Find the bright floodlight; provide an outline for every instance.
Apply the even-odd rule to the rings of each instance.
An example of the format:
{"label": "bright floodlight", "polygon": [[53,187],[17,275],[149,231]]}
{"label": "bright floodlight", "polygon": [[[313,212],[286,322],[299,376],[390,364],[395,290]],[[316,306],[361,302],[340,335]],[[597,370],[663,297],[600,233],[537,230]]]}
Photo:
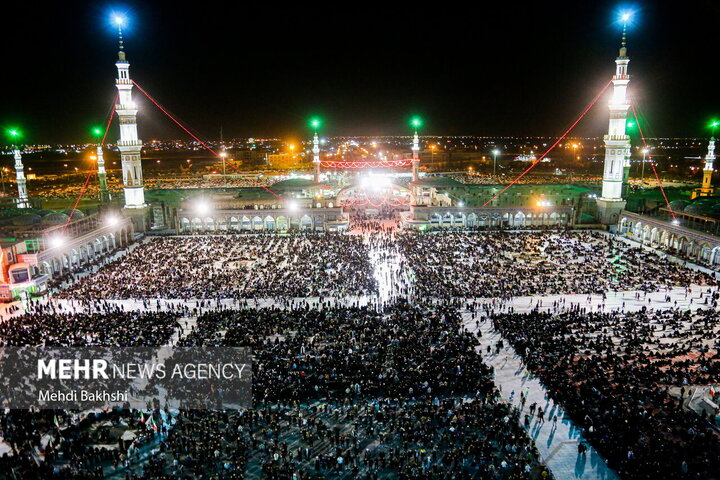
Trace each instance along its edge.
{"label": "bright floodlight", "polygon": [[114,215],[112,216],[107,217],[106,222],[107,225],[112,226],[116,225],[119,221],[119,219],[115,216]]}
{"label": "bright floodlight", "polygon": [[6,131],[9,137],[14,138],[21,136],[19,130],[15,128],[12,128]]}
{"label": "bright floodlight", "polygon": [[625,10],[621,12],[619,17],[620,21],[623,25],[627,25],[632,19],[633,15],[633,12],[629,10]]}
{"label": "bright floodlight", "polygon": [[113,19],[114,23],[118,26],[123,26],[125,22],[125,21],[124,17],[117,15],[115,15]]}
{"label": "bright floodlight", "polygon": [[310,125],[313,129],[317,130],[321,125],[322,122],[321,121],[318,117],[312,117],[314,118],[310,119]]}
{"label": "bright floodlight", "polygon": [[422,120],[421,118],[416,116],[417,117],[413,117],[410,122],[412,127],[416,129],[422,126]]}
{"label": "bright floodlight", "polygon": [[195,208],[196,212],[201,215],[207,214],[210,210],[210,206],[208,202],[204,200],[201,200],[196,203]]}
{"label": "bright floodlight", "polygon": [[298,210],[298,205],[296,201],[293,200],[289,202],[288,201],[287,206],[288,210],[293,211],[293,212]]}
{"label": "bright floodlight", "polygon": [[58,248],[64,245],[65,241],[64,237],[57,235],[59,236],[55,236],[50,239],[50,243],[53,248]]}
{"label": "bright floodlight", "polygon": [[494,149],[492,152],[494,156],[495,155],[496,156],[500,154],[500,151],[498,149]]}

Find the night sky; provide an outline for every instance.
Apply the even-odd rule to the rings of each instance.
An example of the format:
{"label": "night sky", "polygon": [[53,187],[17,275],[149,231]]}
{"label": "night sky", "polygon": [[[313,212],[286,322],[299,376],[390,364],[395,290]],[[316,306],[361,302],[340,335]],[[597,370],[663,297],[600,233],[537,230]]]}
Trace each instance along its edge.
{"label": "night sky", "polygon": [[[204,138],[217,139],[221,124],[226,137],[306,135],[307,118],[315,113],[325,119],[325,135],[407,134],[407,119],[414,113],[426,119],[423,133],[437,135],[559,135],[612,76],[620,38],[617,13],[620,8],[633,8],[637,13],[629,34],[631,90],[648,116],[650,133],[660,136],[706,136],[706,119],[720,114],[717,60],[719,2],[708,0],[678,2],[532,2],[493,2],[493,6],[443,3],[405,2],[395,8],[388,3],[346,2],[348,7],[301,2],[289,8],[277,2],[192,2],[116,2],[14,2],[4,5],[0,37],[3,47],[3,87],[0,91],[0,125],[22,127],[28,143],[88,142],[90,126],[102,123],[115,94],[117,38],[109,20],[111,11],[127,13],[130,24],[125,37],[132,78]],[[188,138],[136,93],[140,105],[139,126],[141,139]],[[574,134],[596,136],[606,133],[607,110],[605,98]],[[109,139],[118,137],[114,128]]]}

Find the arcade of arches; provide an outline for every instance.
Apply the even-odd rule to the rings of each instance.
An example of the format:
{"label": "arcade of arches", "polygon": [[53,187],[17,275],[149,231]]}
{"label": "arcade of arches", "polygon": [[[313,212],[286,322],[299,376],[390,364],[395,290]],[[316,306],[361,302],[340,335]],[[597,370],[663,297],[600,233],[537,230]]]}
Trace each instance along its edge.
{"label": "arcade of arches", "polygon": [[663,250],[683,258],[711,267],[720,266],[720,239],[710,235],[695,231],[657,219],[624,211],[619,216],[618,232],[626,237],[645,245]]}

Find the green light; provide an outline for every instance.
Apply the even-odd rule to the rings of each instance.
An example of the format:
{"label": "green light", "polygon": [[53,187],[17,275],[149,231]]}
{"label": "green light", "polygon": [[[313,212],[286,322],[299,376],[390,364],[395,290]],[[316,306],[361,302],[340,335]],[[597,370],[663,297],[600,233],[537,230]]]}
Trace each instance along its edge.
{"label": "green light", "polygon": [[633,128],[635,125],[635,123],[633,122],[627,122],[627,127],[629,128]]}
{"label": "green light", "polygon": [[720,121],[716,120],[711,120],[711,122],[709,126],[714,129],[720,125]]}
{"label": "green light", "polygon": [[416,129],[422,126],[422,122],[423,123],[421,118],[416,116],[417,117],[413,117],[410,122],[411,126]]}
{"label": "green light", "polygon": [[19,130],[15,129],[9,129],[7,133],[8,133],[9,136],[15,138],[20,136],[20,134]]}
{"label": "green light", "polygon": [[92,133],[94,136],[98,136],[102,135],[102,129],[99,127],[93,127],[92,129]]}
{"label": "green light", "polygon": [[322,123],[321,119],[317,117],[314,117],[310,119],[310,125],[313,129],[317,130],[321,125]]}

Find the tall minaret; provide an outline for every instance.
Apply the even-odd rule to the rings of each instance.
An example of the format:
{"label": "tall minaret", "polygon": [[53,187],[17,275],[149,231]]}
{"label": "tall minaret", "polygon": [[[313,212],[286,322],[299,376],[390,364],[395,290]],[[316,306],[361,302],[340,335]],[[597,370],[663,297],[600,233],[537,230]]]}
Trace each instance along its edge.
{"label": "tall minaret", "polygon": [[320,169],[321,165],[320,154],[320,143],[318,133],[318,129],[321,125],[321,121],[318,117],[310,119],[310,124],[314,131],[313,142],[313,169],[314,173],[313,178],[315,183],[320,183]]}
{"label": "tall minaret", "polygon": [[116,64],[118,71],[118,77],[116,81],[118,92],[118,102],[116,109],[120,125],[120,138],[118,142],[118,146],[121,156],[125,202],[125,208],[141,208],[145,207],[141,157],[142,142],[138,138],[136,120],[137,108],[132,99],[132,91],[133,85],[129,75],[129,63],[126,59],[123,42],[122,33],[123,18],[119,17],[115,19],[118,26],[119,44],[118,60]]}
{"label": "tall minaret", "polygon": [[629,107],[626,96],[629,81],[628,68],[629,59],[627,55],[626,40],[626,29],[630,14],[626,14],[622,16],[623,24],[623,31],[621,47],[616,62],[616,72],[612,80],[614,86],[613,95],[609,103],[610,116],[608,133],[604,138],[606,151],[605,153],[602,195],[597,201],[599,219],[601,223],[609,225],[617,223],[619,215],[626,203],[622,196],[626,165],[629,168],[630,150],[630,137],[625,133],[627,114]]}
{"label": "tall minaret", "polygon": [[703,179],[702,186],[703,189],[711,190],[711,185],[712,175],[714,170],[715,150],[715,139],[713,135],[710,140],[708,146],[708,152],[705,158],[705,162]]}
{"label": "tall minaret", "polygon": [[110,196],[107,184],[107,176],[106,172],[102,146],[98,144],[97,149],[97,170],[100,187],[100,199],[102,203],[106,203],[110,200]]}
{"label": "tall minaret", "polygon": [[22,158],[21,151],[16,148],[13,153],[14,153],[16,176],[16,180],[18,192],[18,198],[16,204],[18,208],[30,208],[30,204],[27,191],[27,184],[24,172],[24,166],[22,162]]}
{"label": "tall minaret", "polygon": [[714,162],[716,157],[714,152],[715,150],[715,138],[713,135],[710,139],[708,146],[708,152],[705,158],[705,164],[703,174],[702,186],[694,191],[691,198],[695,198],[699,196],[708,196],[713,195],[714,191],[711,183],[714,170]]}
{"label": "tall minaret", "polygon": [[314,182],[319,184],[320,180],[320,168],[321,164],[320,160],[320,156],[319,139],[317,131],[314,133],[313,144],[313,155],[314,177]]}
{"label": "tall minaret", "polygon": [[418,129],[421,124],[421,120],[418,118],[413,118],[411,121],[412,126],[415,128],[413,139],[412,150],[412,181],[415,182],[419,180],[419,165],[420,161],[419,156],[419,149],[420,151],[419,142]]}

